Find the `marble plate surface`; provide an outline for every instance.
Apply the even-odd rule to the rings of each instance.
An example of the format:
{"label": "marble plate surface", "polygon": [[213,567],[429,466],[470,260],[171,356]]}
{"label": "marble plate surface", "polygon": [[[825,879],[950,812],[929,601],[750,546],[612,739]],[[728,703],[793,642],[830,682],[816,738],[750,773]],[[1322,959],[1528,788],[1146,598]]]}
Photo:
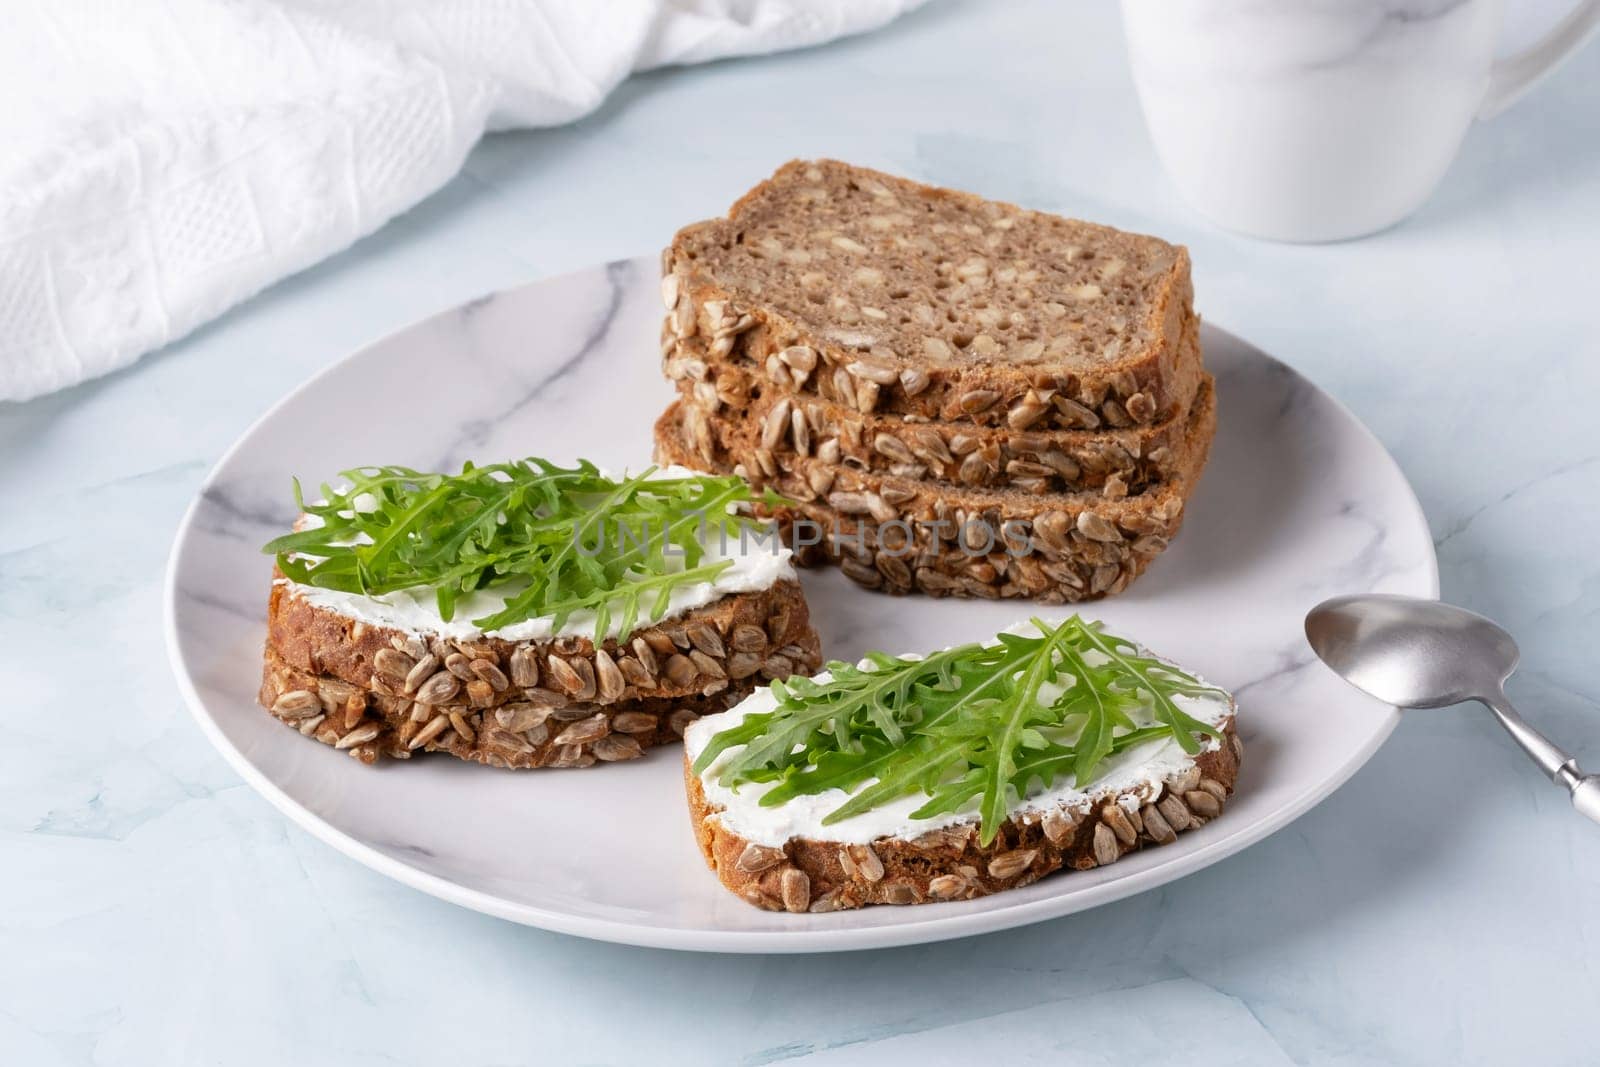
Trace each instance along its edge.
{"label": "marble plate surface", "polygon": [[[580,771],[503,772],[438,756],[366,767],[277,723],[255,705],[270,563],[258,547],[292,522],[291,474],[314,484],[343,468],[375,462],[454,470],[465,460],[536,454],[563,460],[584,456],[616,469],[649,461],[651,423],[672,395],[659,373],[656,337],[661,311],[653,256],[541,281],[439,314],[367,347],[325,371],[270,409],[217,464],[181,525],[169,564],[167,633],[173,668],[198,724],[243,778],[304,829],[375,870],[448,901],[521,923],[609,941],[704,951],[811,952],[906,944],[965,936],[1065,915],[1152,888],[1222,859],[1281,828],[1333,791],[1370,757],[1396,724],[1399,714],[1356,693],[1314,661],[1300,630],[1304,611],[1328,595],[1370,590],[1436,596],[1438,572],[1428,529],[1412,491],[1387,452],[1349,412],[1287,366],[1209,324],[1203,334],[1207,363],[1218,379],[1220,430],[1180,538],[1126,594],[1084,609],[1237,693],[1246,755],[1238,792],[1221,820],[1102,869],[1061,875],[978,901],[800,916],[759,912],[723,890],[701,861],[685,813],[677,749],[656,749],[639,761]],[[1031,612],[1058,618],[1063,609],[1016,603],[888,597],[860,590],[831,569],[802,576],[827,655],[851,660],[868,647],[917,651],[990,635]]]}

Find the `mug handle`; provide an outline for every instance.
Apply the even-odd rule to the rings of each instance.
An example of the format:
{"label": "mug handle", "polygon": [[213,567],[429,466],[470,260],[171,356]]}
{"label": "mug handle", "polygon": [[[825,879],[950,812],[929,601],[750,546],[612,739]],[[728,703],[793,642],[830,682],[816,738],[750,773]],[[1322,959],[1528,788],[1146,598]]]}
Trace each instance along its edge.
{"label": "mug handle", "polygon": [[1584,1],[1541,40],[1524,51],[1495,63],[1491,69],[1489,85],[1476,115],[1481,119],[1493,118],[1517,101],[1542,78],[1583,45],[1600,25],[1600,0]]}

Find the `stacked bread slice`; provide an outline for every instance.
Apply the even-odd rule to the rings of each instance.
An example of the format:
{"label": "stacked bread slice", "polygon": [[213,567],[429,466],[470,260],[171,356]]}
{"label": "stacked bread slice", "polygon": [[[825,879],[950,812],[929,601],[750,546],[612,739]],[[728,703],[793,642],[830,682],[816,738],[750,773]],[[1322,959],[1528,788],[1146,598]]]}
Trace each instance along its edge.
{"label": "stacked bread slice", "polygon": [[803,561],[831,560],[862,585],[894,592],[1072,601],[1120,592],[1163,550],[1181,525],[1185,503],[1204,467],[1216,421],[1216,390],[1203,365],[1187,252],[1165,242],[924,185],[836,162],[791,162],[735,204],[728,216],[680,230],[663,260],[663,366],[681,394],[655,427],[658,460],[742,476],[789,499],[778,511]]}

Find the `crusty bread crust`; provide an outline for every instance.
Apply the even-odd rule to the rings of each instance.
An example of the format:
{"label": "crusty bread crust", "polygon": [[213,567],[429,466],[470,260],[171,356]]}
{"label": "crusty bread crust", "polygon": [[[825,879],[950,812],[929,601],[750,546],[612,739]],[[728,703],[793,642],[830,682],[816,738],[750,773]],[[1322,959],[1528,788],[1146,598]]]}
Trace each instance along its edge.
{"label": "crusty bread crust", "polygon": [[980,846],[972,822],[928,832],[914,839],[881,838],[866,846],[793,837],[780,848],[760,846],[725,828],[685,758],[685,778],[693,829],[707,863],[725,887],[756,907],[793,912],[826,912],[878,904],[907,904],[968,899],[1030,884],[1062,867],[1082,871],[1114,862],[1133,850],[1171,842],[1178,833],[1217,818],[1234,789],[1243,751],[1231,715],[1224,724],[1226,741],[1215,750],[1201,753],[1187,771],[1169,778],[1155,798],[1144,798],[1131,814],[1111,794],[1100,796],[1083,809],[1023,813],[1006,820],[990,846]]}
{"label": "crusty bread crust", "polygon": [[638,630],[622,642],[607,639],[598,649],[585,637],[511,643],[497,639],[452,640],[368,624],[306,602],[287,582],[275,581],[271,592],[261,703],[280,718],[368,763],[383,754],[402,758],[417,749],[447,751],[465,759],[511,767],[572,766],[637,757],[642,747],[678,736],[695,715],[728,707],[727,696],[742,697],[764,681],[814,672],[821,663],[820,644],[798,583],[785,578],[762,592],[727,596],[702,609]]}
{"label": "crusty bread crust", "polygon": [[[849,390],[861,409],[996,425],[1043,402],[1046,423],[1072,429],[1085,407],[1112,425],[1153,424],[1181,411],[1192,395],[1193,380],[1181,374],[1181,334],[1193,300],[1189,258],[1183,247],[826,160],[791,162],[739,200],[725,217],[681,229],[663,256],[664,294],[671,334],[680,341],[700,336],[713,351],[761,369],[769,358],[795,345],[809,347],[821,360],[803,388]],[[886,191],[889,216],[849,208],[834,221],[850,232],[789,233],[767,259],[758,254],[762,229],[808,231],[808,204],[856,195],[864,185]],[[962,325],[946,340],[935,316],[919,326],[889,310],[935,298],[965,316],[971,308],[1013,316],[987,333]],[[1004,296],[995,287],[1004,271],[1019,275],[1016,263],[988,262],[993,256],[1033,264],[1022,272],[1051,274],[1031,282],[1012,276]],[[938,232],[924,220],[949,211],[971,219]],[[976,243],[959,234],[980,222],[993,228],[995,240]],[[1101,263],[1132,264],[1114,279],[1092,264],[1098,250]],[[881,288],[880,315],[869,316],[858,309]],[[987,245],[970,273],[954,259]],[[854,280],[865,267],[879,281],[862,292]],[[906,220],[880,229],[871,221],[898,215]],[[1099,290],[1101,283],[1119,290],[1117,300]],[[794,250],[807,258],[794,263],[785,256]],[[901,262],[887,287],[882,276]],[[1055,292],[1063,284],[1078,297]],[[808,276],[822,283],[807,291]]]}
{"label": "crusty bread crust", "polygon": [[815,647],[816,639],[799,583],[786,578],[759,592],[727,596],[693,612],[636,630],[622,642],[607,638],[597,651],[589,637],[568,637],[516,642],[486,637],[451,642],[390,627],[369,625],[296,596],[292,583],[274,581],[268,607],[268,645],[290,665],[312,674],[327,675],[388,695],[411,697],[433,682],[439,703],[458,702],[483,709],[518,700],[607,704],[645,698],[702,695],[708,687],[761,674],[773,658],[775,669],[787,672],[795,665],[782,662],[787,646]]}
{"label": "crusty bread crust", "polygon": [[761,441],[782,467],[790,456],[823,458],[873,472],[976,488],[1016,488],[1035,493],[1102,490],[1115,499],[1160,483],[1177,470],[1188,429],[1189,408],[1210,385],[1203,368],[1196,321],[1185,334],[1182,390],[1190,397],[1172,417],[1147,426],[1109,428],[1090,414],[1081,429],[1035,429],[1035,423],[1018,418],[1016,428],[861,413],[853,406],[822,398],[833,391],[824,381],[821,396],[795,389],[796,370],[774,358],[766,373],[712,357],[698,341],[669,342],[662,368],[684,399],[714,418],[727,410],[749,425],[761,427]]}
{"label": "crusty bread crust", "polygon": [[[808,458],[767,472],[749,441],[750,428],[702,417],[679,401],[658,420],[655,433],[657,461],[744,475],[756,485],[771,485],[796,503],[770,510],[792,539],[801,563],[835,562],[857,583],[887,592],[998,598],[1020,597],[1071,603],[1120,592],[1146,568],[1181,528],[1185,503],[1205,464],[1215,427],[1215,402],[1200,403],[1191,413],[1183,460],[1166,482],[1135,496],[1109,501],[1099,493],[1045,494],[969,489],[877,475]],[[807,535],[822,534],[821,543],[801,544],[799,519],[808,520]],[[1030,552],[1009,551],[1026,543]]]}
{"label": "crusty bread crust", "polygon": [[439,752],[495,767],[518,769],[579,767],[636,758],[647,748],[679,740],[686,726],[700,716],[726,710],[749,694],[760,679],[741,679],[709,694],[670,698],[646,698],[605,705],[570,703],[558,708],[516,701],[489,710],[462,705],[427,706],[398,696],[376,693],[330,675],[312,674],[289,665],[269,647],[265,652],[259,700],[278,720],[369,765],[382,757],[404,759],[420,752]]}

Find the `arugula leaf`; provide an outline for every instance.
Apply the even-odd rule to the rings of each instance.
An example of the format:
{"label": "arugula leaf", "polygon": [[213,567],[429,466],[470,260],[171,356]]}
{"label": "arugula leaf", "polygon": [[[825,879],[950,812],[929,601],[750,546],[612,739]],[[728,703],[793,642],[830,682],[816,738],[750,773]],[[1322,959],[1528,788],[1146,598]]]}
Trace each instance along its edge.
{"label": "arugula leaf", "polygon": [[1195,736],[1220,737],[1220,729],[1184,713],[1172,698],[1225,693],[1142,651],[1137,645],[1075,615],[1056,625],[1032,619],[1037,634],[1000,634],[993,642],[963,645],[919,659],[868,653],[865,668],[834,661],[827,679],[794,678],[771,686],[777,705],[713,736],[694,762],[693,771],[703,774],[715,764],[719,781],[733,788],[752,783],[769,785],[759,803],[777,807],[799,796],[842,790],[851,796],[821,820],[831,825],[910,795],[928,798],[911,816],[920,819],[975,809],[980,823],[980,842],[988,844],[1017,802],[1060,781],[1086,787],[1109,756],[1150,741],[1171,738],[1191,752],[1200,749]]}
{"label": "arugula leaf", "polygon": [[691,583],[714,580],[732,561],[705,562],[705,538],[734,538],[760,525],[736,511],[753,501],[747,485],[737,477],[702,476],[657,477],[655,467],[627,479],[611,479],[586,460],[566,469],[538,457],[480,467],[467,462],[456,476],[394,466],[354,468],[340,473],[345,488],[321,487],[321,501],[308,503],[298,478],[292,486],[300,511],[316,521],[312,527],[278,537],[264,546],[286,578],[301,584],[367,595],[431,587],[442,618],[451,620],[461,596],[483,590],[504,590],[503,608],[472,622],[488,632],[536,617],[551,616],[558,628],[579,611],[594,612],[596,640],[606,635],[611,620],[620,616],[622,634],[665,613],[674,590]]}

